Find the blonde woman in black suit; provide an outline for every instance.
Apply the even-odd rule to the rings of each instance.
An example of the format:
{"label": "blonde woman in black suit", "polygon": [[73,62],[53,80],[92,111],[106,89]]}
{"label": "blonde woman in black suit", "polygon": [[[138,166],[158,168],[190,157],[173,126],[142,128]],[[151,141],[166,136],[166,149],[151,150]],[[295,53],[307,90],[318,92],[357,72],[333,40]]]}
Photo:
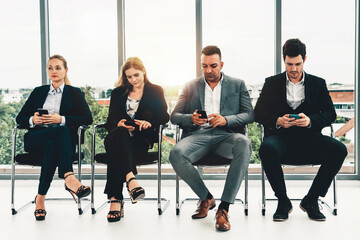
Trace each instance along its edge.
{"label": "blonde woman in black suit", "polygon": [[[34,213],[36,220],[44,220],[47,212],[45,210],[45,199],[57,166],[59,177],[65,179],[65,189],[70,192],[76,201],[75,194],[79,199],[88,195],[91,193],[90,187],[86,187],[80,183],[74,175],[72,165],[72,155],[75,149],[77,128],[81,125],[92,124],[92,116],[84,97],[80,89],[71,86],[67,76],[68,69],[66,60],[61,55],[55,55],[49,58],[47,72],[51,81],[51,85],[45,85],[35,88],[16,118],[16,122],[21,125],[30,128],[24,137],[24,147],[26,152],[42,156],[42,160],[41,173],[39,181],[38,192],[35,199],[36,207]],[[48,114],[40,115],[38,109],[44,109],[48,111]]]}

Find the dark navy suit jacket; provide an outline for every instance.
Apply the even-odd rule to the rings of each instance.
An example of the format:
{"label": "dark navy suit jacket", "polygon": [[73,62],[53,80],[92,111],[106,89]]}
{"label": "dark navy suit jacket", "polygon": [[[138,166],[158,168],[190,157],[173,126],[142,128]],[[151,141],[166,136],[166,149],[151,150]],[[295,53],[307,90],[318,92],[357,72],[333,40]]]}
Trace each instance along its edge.
{"label": "dark navy suit jacket", "polygon": [[[77,128],[82,125],[90,125],[92,122],[92,116],[88,106],[82,93],[80,89],[78,88],[67,85],[65,85],[62,96],[59,115],[65,116],[65,124],[69,129],[72,136],[73,143],[77,142],[76,140]],[[50,85],[44,85],[35,88],[32,92],[19,113],[16,119],[16,123],[24,127],[29,127],[29,120],[34,114],[38,108],[42,108],[47,96],[50,89]],[[37,130],[37,128],[29,130],[32,131]]]}
{"label": "dark navy suit jacket", "polygon": [[[312,134],[321,134],[321,130],[326,126],[329,126],[336,118],[336,113],[324,79],[305,73],[305,77],[304,81],[305,87],[305,99],[303,103],[294,110],[287,104],[286,87],[286,72],[285,72],[266,79],[259,98],[255,107],[255,121],[264,125],[266,136],[273,135],[293,135],[294,137]],[[311,122],[311,128],[298,127],[284,128],[276,129],[276,120],[286,114],[295,113],[300,113],[302,112],[310,118]]]}

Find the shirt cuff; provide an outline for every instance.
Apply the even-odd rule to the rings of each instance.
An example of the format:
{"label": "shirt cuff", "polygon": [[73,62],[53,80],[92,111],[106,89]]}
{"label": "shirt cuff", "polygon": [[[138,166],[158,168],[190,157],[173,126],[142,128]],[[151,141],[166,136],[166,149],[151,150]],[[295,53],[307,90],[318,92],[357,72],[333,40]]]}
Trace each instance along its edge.
{"label": "shirt cuff", "polygon": [[65,116],[61,116],[62,119],[61,120],[60,126],[65,126],[66,121],[65,120]]}
{"label": "shirt cuff", "polygon": [[33,121],[33,117],[32,115],[29,119],[29,126],[30,128],[34,128],[35,127]]}

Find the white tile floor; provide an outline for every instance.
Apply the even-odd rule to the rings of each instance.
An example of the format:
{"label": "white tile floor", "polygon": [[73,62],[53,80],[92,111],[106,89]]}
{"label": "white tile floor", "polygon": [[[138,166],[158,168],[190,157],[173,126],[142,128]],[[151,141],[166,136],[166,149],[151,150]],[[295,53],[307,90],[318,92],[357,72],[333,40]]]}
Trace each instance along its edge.
{"label": "white tile floor", "polygon": [[[89,209],[80,217],[77,212],[76,205],[72,202],[48,202],[46,206],[48,213],[44,222],[37,222],[33,215],[34,207],[33,205],[21,211],[15,216],[11,215],[10,206],[10,181],[4,179],[0,184],[0,239],[72,239],[127,239],[131,240],[142,239],[202,239],[305,239],[309,240],[316,239],[360,239],[360,210],[359,206],[360,196],[360,181],[338,181],[338,216],[334,216],[326,209],[322,210],[327,217],[327,222],[315,222],[308,219],[306,214],[301,211],[298,206],[299,202],[293,202],[294,210],[287,222],[279,223],[272,221],[272,215],[276,207],[276,202],[268,202],[266,217],[262,216],[260,204],[261,194],[260,181],[249,181],[249,216],[244,216],[242,204],[236,204],[230,207],[230,220],[233,228],[228,232],[216,232],[214,226],[214,219],[215,211],[211,211],[206,219],[192,221],[191,216],[196,207],[195,202],[186,202],[183,206],[180,216],[175,215],[175,181],[169,180],[163,181],[163,196],[169,198],[171,202],[167,210],[159,217],[157,210],[156,203],[142,202],[133,205],[129,202],[125,202],[125,217],[119,222],[109,224],[106,220],[107,206],[96,214],[92,215]],[[16,196],[16,207],[35,196],[37,181],[27,180],[29,181],[17,181]],[[289,196],[301,198],[305,194],[310,183],[309,181],[287,181]],[[64,191],[62,180],[55,180],[47,196],[67,197],[71,195]],[[216,197],[220,197],[224,181],[209,180],[205,182]],[[95,189],[96,203],[99,204],[106,199],[103,193],[104,180],[97,180]],[[148,196],[156,194],[156,180],[141,180],[140,182],[145,189]],[[182,196],[192,197],[194,195],[188,187],[182,183],[180,191]],[[271,189],[267,187],[268,198],[272,196]],[[238,196],[243,197],[243,187]],[[326,200],[332,200],[330,193]],[[88,185],[88,180],[83,182]]]}

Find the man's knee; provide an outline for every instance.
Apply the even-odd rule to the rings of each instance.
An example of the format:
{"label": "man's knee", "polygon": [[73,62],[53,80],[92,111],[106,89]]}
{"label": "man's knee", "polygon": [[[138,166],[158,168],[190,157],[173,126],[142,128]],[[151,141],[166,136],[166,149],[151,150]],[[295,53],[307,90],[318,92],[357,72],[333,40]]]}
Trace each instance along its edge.
{"label": "man's knee", "polygon": [[279,154],[277,147],[270,141],[264,141],[261,145],[259,149],[259,155],[263,163],[263,161],[265,161],[271,157],[272,158],[278,158],[280,157]]}
{"label": "man's knee", "polygon": [[179,163],[184,157],[184,153],[181,147],[178,146],[180,145],[175,145],[170,152],[169,157],[169,161],[170,159],[171,164],[174,164],[172,165]]}

